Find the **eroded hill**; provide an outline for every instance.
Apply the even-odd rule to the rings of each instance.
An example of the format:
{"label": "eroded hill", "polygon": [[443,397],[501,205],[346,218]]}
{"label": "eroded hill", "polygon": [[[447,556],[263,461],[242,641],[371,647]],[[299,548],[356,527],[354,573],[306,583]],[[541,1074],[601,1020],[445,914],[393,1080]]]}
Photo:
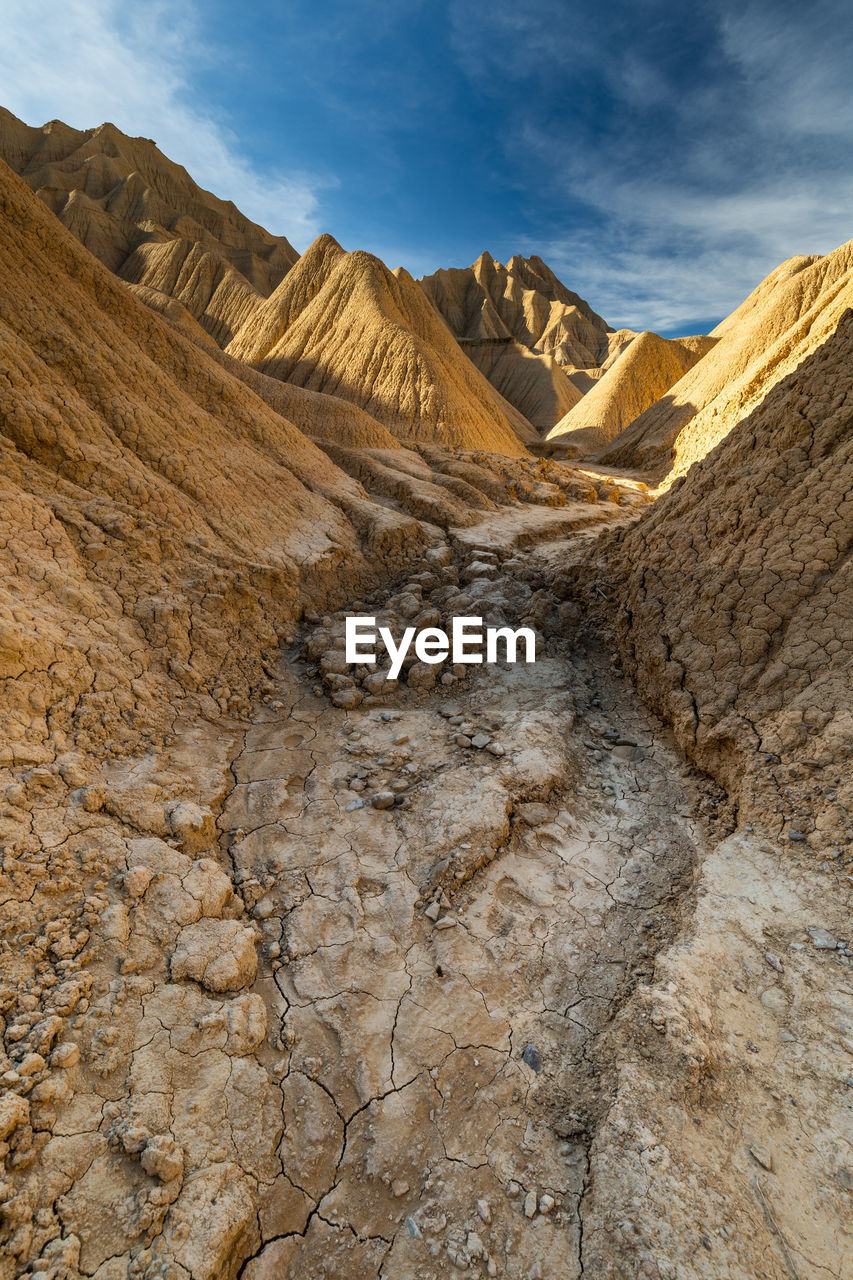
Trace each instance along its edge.
{"label": "eroded hill", "polygon": [[35,129],[0,107],[0,156],[19,174],[85,247],[121,278],[176,298],[220,344],[224,344],[260,301],[275,288],[299,256],[285,238],[273,236],[241,214],[235,206],[198,187],[183,167],[166,158],[151,139],[129,137],[109,123],[90,130],[76,130],[56,120]]}
{"label": "eroded hill", "polygon": [[712,332],[716,346],[662,397],[627,427],[601,456],[608,465],[641,467],[658,477],[684,474],[693,463],[706,455],[742,417],[759,405],[778,383],[788,376],[832,334],[853,300],[853,246],[849,243],[822,257],[799,257],[788,260],[767,277],[740,306]]}
{"label": "eroded hill", "polygon": [[[506,363],[564,371],[573,352],[575,389],[621,385],[619,367],[650,397],[658,343],[612,332],[535,259],[483,265],[464,310],[445,319],[408,276],[323,237],[276,282],[219,253],[234,233],[276,258],[271,239],[125,139],[53,128],[18,132],[17,164],[59,149],[58,211],[0,163],[0,556],[0,802],[0,1280],[303,1280],[469,1276],[809,1280],[849,1272],[847,1110],[852,960],[846,907],[851,867],[851,535],[853,314],[844,310],[848,251],[787,264],[717,331],[717,344],[656,404],[674,403],[688,378],[716,388],[714,426],[691,437],[698,461],[654,503],[640,478],[528,455],[524,422],[476,370],[453,335],[460,324],[515,353]],[[257,293],[184,289],[166,214],[146,242],[159,276],[122,281],[80,242],[112,243],[110,199],[76,220],[87,155],[125,210],[137,183],[122,167],[152,163],[141,200],[200,201],[195,251],[216,257]],[[343,633],[353,612],[393,630],[446,628],[460,615],[535,633],[537,663],[430,664],[411,649],[393,680],[388,661],[347,663]],[[740,362],[756,331],[768,337],[752,383]]]}
{"label": "eroded hill", "polygon": [[361,252],[346,254],[331,236],[322,236],[307,251],[278,288],[247,321],[228,346],[228,353],[272,376],[357,403],[401,439],[429,440],[464,448],[481,447],[516,455],[524,452],[523,442],[537,438],[524,417],[510,406],[472,366],[412,278],[405,271],[391,272],[375,256]]}
{"label": "eroded hill", "polygon": [[568,412],[598,376],[610,356],[625,346],[635,336],[627,331],[614,332],[581,297],[566,288],[540,258],[515,256],[504,266],[484,252],[470,268],[440,270],[419,282],[468,355],[510,403],[540,430],[547,430]]}
{"label": "eroded hill", "polygon": [[605,369],[600,378],[548,433],[546,439],[578,454],[595,452],[608,443],[660,398],[714,346],[714,338],[699,336],[669,341],[647,330],[635,338],[623,353]]}

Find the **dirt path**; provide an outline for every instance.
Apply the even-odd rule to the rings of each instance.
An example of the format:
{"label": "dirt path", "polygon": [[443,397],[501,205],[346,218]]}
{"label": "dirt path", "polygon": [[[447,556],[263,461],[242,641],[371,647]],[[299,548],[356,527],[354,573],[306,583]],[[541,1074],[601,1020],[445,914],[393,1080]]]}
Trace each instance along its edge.
{"label": "dirt path", "polygon": [[[532,667],[489,668],[454,688],[373,698],[348,712],[312,694],[310,673],[294,652],[283,662],[278,693],[245,736],[221,824],[237,882],[265,937],[270,1004],[280,1018],[283,1055],[275,1067],[285,1102],[280,1162],[291,1188],[261,1232],[269,1241],[243,1272],[251,1280],[283,1273],[286,1262],[300,1278],[437,1277],[463,1272],[519,1279],[582,1274],[581,1214],[591,1131],[607,1096],[610,1056],[599,1036],[666,939],[700,847],[695,783],[669,740],[599,654],[579,659],[552,650]],[[491,592],[482,582],[478,608],[501,611],[513,573],[511,559]],[[485,747],[457,745],[478,731],[489,740]],[[372,807],[378,792],[397,797],[389,809]]]}

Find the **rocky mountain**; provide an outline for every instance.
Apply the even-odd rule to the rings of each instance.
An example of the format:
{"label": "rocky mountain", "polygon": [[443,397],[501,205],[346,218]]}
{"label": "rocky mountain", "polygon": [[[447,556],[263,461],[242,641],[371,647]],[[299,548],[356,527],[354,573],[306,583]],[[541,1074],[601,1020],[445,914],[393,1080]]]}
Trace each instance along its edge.
{"label": "rocky mountain", "polygon": [[54,120],[39,128],[28,126],[0,107],[0,155],[89,250],[121,278],[175,297],[222,346],[256,305],[276,287],[299,256],[285,238],[273,236],[243,216],[232,202],[225,202],[198,186],[183,167],[169,160],[150,139],[129,137],[109,123],[84,132]]}
{"label": "rocky mountain", "polygon": [[576,404],[614,352],[623,348],[634,335],[628,331],[615,332],[579,296],[566,288],[540,258],[515,256],[504,266],[485,252],[467,269],[442,269],[419,282],[467,354],[497,388],[539,431],[550,428]]}
{"label": "rocky mountain", "polygon": [[356,403],[402,439],[432,441],[464,448],[483,448],[515,455],[524,451],[522,442],[538,438],[521,414],[512,408],[468,361],[413,279],[403,269],[393,273],[378,259],[364,252],[346,253],[331,236],[322,236],[312,245],[269,298],[249,318],[227,347],[228,353],[271,376]]}

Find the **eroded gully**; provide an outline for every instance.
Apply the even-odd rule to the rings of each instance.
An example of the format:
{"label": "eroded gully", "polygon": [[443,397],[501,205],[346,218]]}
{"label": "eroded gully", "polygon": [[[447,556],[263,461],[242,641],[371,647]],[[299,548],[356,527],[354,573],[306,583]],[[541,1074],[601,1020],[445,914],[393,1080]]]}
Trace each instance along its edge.
{"label": "eroded gully", "polygon": [[[278,1024],[278,1057],[271,1069],[283,1095],[278,1203],[258,1219],[262,1246],[242,1271],[251,1280],[277,1275],[404,1280],[460,1274],[568,1280],[583,1273],[582,1208],[590,1137],[606,1103],[619,1046],[609,1034],[613,1015],[651,968],[654,954],[671,936],[703,838],[696,815],[703,783],[690,772],[671,740],[595,645],[577,651],[551,638],[535,664],[484,668],[450,688],[378,696],[347,712],[315,693],[312,674],[295,648],[282,662],[278,690],[243,738],[221,824],[232,871],[263,935],[265,997]],[[509,623],[518,555],[505,548],[498,572],[475,585],[477,611]],[[474,542],[455,548],[462,572],[478,555]],[[381,791],[397,795],[392,809],[373,808],[371,796]],[[459,744],[477,731],[490,741],[485,748]]]}

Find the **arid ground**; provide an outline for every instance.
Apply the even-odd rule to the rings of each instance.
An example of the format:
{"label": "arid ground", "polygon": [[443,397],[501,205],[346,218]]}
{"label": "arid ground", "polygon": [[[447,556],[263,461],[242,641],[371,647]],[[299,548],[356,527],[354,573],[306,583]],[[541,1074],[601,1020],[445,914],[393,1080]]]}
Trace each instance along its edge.
{"label": "arid ground", "polygon": [[[851,1275],[853,772],[853,246],[786,261],[711,333],[674,339],[612,328],[536,256],[413,277],[323,235],[301,255],[199,186],[149,140],[59,123],[33,128],[0,111],[0,706],[1,1157],[0,1280],[440,1280],[457,1274],[511,1280],[843,1280]],[[393,629],[449,627],[455,616],[536,632],[537,662],[429,665],[410,654],[397,681],[379,665],[346,662],[344,620],[357,612]]]}

